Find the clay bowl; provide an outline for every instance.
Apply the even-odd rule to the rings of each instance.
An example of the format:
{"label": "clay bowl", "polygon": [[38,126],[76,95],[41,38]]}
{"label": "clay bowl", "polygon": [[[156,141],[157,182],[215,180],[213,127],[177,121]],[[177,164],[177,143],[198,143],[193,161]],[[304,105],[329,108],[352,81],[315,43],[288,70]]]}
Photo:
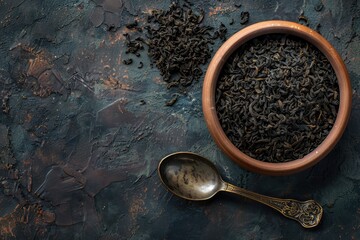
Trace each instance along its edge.
{"label": "clay bowl", "polygon": [[[352,91],[348,73],[346,68],[340,56],[331,44],[319,34],[313,30],[305,26],[293,22],[283,21],[266,21],[257,23],[243,29],[235,34],[224,43],[216,53],[208,67],[204,80],[202,100],[204,117],[208,128],[215,142],[225,154],[242,167],[250,171],[268,175],[287,175],[301,171],[312,166],[317,163],[329,153],[340,139],[346,127],[350,115]],[[257,160],[243,153],[228,139],[221,126],[216,112],[215,101],[215,93],[217,80],[224,64],[232,53],[236,50],[243,44],[253,38],[271,33],[275,33],[293,35],[303,39],[314,45],[327,57],[335,72],[338,80],[340,95],[340,102],[336,120],[332,129],[322,143],[315,149],[302,158],[288,162],[280,163],[270,163]]]}

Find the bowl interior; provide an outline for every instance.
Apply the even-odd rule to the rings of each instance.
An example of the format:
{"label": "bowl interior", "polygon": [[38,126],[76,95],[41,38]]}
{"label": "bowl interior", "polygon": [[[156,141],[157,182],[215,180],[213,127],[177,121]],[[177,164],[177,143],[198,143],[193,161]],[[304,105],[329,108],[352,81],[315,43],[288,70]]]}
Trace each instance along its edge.
{"label": "bowl interior", "polygon": [[[352,95],[349,77],[345,66],[340,56],[330,43],[319,34],[311,29],[302,25],[296,23],[284,21],[267,21],[251,25],[235,34],[224,43],[216,53],[209,66],[204,80],[202,101],[205,120],[211,134],[218,146],[232,159],[246,169],[260,173],[274,175],[282,175],[294,173],[305,169],[315,164],[321,159],[328,154],[338,141],[345,130],[350,113],[351,105],[351,95]],[[329,61],[335,72],[339,86],[340,96],[340,102],[335,123],[328,135],[320,145],[301,159],[280,163],[273,163],[265,162],[252,158],[241,151],[229,140],[221,126],[216,112],[215,97],[216,85],[222,69],[224,65],[232,54],[242,45],[252,39],[260,36],[274,33],[292,35],[302,39],[313,45],[321,51]]]}

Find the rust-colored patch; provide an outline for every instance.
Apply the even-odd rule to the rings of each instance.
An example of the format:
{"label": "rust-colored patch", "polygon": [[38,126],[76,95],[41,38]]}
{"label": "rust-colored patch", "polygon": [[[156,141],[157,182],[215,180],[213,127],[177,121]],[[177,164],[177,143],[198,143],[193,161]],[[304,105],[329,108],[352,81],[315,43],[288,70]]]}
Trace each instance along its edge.
{"label": "rust-colored patch", "polygon": [[54,66],[53,65],[49,56],[45,56],[47,55],[42,51],[38,51],[40,52],[33,53],[33,58],[31,58],[28,60],[28,64],[27,75],[30,76],[37,78],[45,71],[50,69]]}
{"label": "rust-colored patch", "polygon": [[30,171],[28,171],[27,174],[28,181],[27,182],[27,191],[30,192],[32,191],[32,176]]}
{"label": "rust-colored patch", "polygon": [[147,212],[144,200],[140,197],[142,196],[138,196],[138,197],[133,199],[130,204],[129,211],[130,217],[132,222],[131,226],[130,231],[133,235],[134,234],[138,231],[139,226],[137,223],[137,219],[139,215],[144,214]]}
{"label": "rust-colored patch", "polygon": [[38,93],[41,93],[46,96],[47,96],[52,92],[62,92],[63,88],[63,85],[61,81],[58,77],[53,71],[54,70],[45,70],[38,78],[38,82],[40,86],[40,92]]}
{"label": "rust-colored patch", "polygon": [[233,7],[228,7],[218,6],[214,8],[210,8],[210,11],[208,15],[211,17],[211,16],[216,15],[223,14],[227,12],[230,12],[234,10]]}
{"label": "rust-colored patch", "polygon": [[119,85],[120,84],[119,81],[111,76],[108,79],[104,80],[105,87],[106,86],[112,88],[117,88]]}
{"label": "rust-colored patch", "polygon": [[55,222],[55,215],[54,213],[49,211],[45,211],[41,209],[38,210],[38,215],[39,217],[37,218],[38,222],[37,222],[38,224],[47,223],[51,223]]}
{"label": "rust-colored patch", "polygon": [[16,224],[15,220],[13,218],[9,217],[3,217],[5,218],[0,218],[0,222],[1,224],[0,226],[1,236],[10,236],[15,237],[13,230],[15,228]]}
{"label": "rust-colored patch", "polygon": [[144,204],[145,205],[144,201],[142,199],[138,198],[139,199],[134,199],[131,203],[129,211],[132,219],[133,220],[135,221],[137,216],[142,213],[144,213],[146,208],[145,208]]}
{"label": "rust-colored patch", "polygon": [[126,28],[125,27],[122,31],[118,31],[113,34],[109,34],[109,41],[111,45],[113,45],[117,44],[117,43],[125,40],[125,36],[123,34],[130,32],[130,30]]}
{"label": "rust-colored patch", "polygon": [[133,90],[131,86],[127,84],[123,83],[122,84],[119,80],[112,76],[109,76],[108,78],[103,81],[104,85],[112,89],[116,89],[129,90]]}
{"label": "rust-colored patch", "polygon": [[0,217],[0,236],[5,238],[11,237],[15,237],[14,231],[17,225],[21,224],[27,224],[32,222],[39,226],[46,225],[53,222],[55,219],[55,214],[49,211],[45,211],[37,204],[26,205],[22,205],[18,204],[13,210],[12,212],[8,214],[3,217]]}
{"label": "rust-colored patch", "polygon": [[54,59],[53,55],[44,50],[36,50],[28,45],[18,44],[16,47],[12,48],[14,57],[19,59],[18,64],[13,68],[16,69],[13,73],[16,77],[18,84],[31,91],[33,95],[42,97],[46,97],[53,93],[61,93],[64,89],[62,78],[58,72],[54,67],[53,61]]}

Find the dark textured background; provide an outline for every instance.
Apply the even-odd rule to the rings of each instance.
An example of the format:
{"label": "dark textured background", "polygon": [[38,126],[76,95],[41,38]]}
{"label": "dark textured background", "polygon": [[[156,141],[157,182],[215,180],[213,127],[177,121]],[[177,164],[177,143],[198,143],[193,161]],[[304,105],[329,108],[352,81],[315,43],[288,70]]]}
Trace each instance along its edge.
{"label": "dark textured background", "polygon": [[[194,7],[201,7],[206,11],[205,23],[217,27],[222,21],[228,28],[227,37],[251,23],[278,18],[297,22],[302,11],[309,20],[309,26],[318,30],[340,53],[348,67],[354,91],[352,115],[344,136],[332,152],[316,166],[299,174],[283,177],[273,177],[254,174],[241,169],[221,153],[211,138],[204,122],[201,107],[201,81],[193,84],[174,106],[168,108],[165,104],[177,90],[167,90],[156,68],[151,68],[146,52],[129,67],[121,63],[125,57],[124,33],[129,31],[123,25],[137,19],[144,22],[144,14],[155,8],[167,9],[171,1],[109,0],[79,1],[32,0],[0,0],[0,93],[1,97],[0,132],[0,239],[238,239],[360,239],[360,138],[359,134],[360,120],[358,87],[360,80],[359,2],[355,0],[322,0],[324,7],[318,12],[314,8],[320,0],[287,1],[243,0],[239,9],[232,0],[216,1],[197,1]],[[193,151],[211,159],[217,166],[225,179],[235,184],[266,195],[302,199],[316,199],[324,206],[323,223],[315,229],[307,230],[269,208],[233,195],[221,194],[206,202],[190,202],[173,196],[163,188],[156,173],[157,162],[168,153],[181,150]],[[239,23],[241,11],[250,11],[250,22],[244,26]],[[137,69],[139,61],[144,61],[144,69]],[[214,46],[215,51],[220,45],[219,40]],[[233,17],[235,24],[228,25]]]}

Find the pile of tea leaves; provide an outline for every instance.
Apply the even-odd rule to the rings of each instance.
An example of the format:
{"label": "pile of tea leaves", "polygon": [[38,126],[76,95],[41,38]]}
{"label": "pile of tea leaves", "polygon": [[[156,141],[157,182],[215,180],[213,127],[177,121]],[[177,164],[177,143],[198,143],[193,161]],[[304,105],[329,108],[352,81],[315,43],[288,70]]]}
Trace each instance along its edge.
{"label": "pile of tea leaves", "polygon": [[148,52],[149,56],[152,61],[160,71],[164,81],[168,82],[168,87],[177,86],[188,86],[195,80],[199,80],[202,74],[200,66],[206,63],[211,56],[209,45],[214,43],[210,33],[211,27],[200,25],[204,17],[204,12],[196,13],[189,9],[185,9],[173,3],[168,11],[160,10],[154,10],[149,17],[149,21],[158,25],[156,26],[148,26]]}
{"label": "pile of tea leaves", "polygon": [[[193,10],[190,5],[186,4],[181,6],[174,2],[170,6],[168,10],[156,9],[151,11],[147,18],[147,22],[141,37],[131,39],[129,34],[125,34],[126,38],[127,54],[131,53],[139,57],[139,52],[147,45],[148,55],[151,61],[151,65],[155,65],[159,70],[163,80],[167,83],[167,88],[178,87],[183,90],[194,82],[199,80],[203,73],[202,69],[202,65],[206,64],[211,57],[212,47],[215,39],[226,40],[227,29],[222,22],[217,30],[202,23],[206,13],[201,9]],[[138,22],[126,25],[130,29],[140,29]],[[123,64],[132,64],[131,59],[125,59]]]}
{"label": "pile of tea leaves", "polygon": [[246,154],[258,160],[269,162],[286,162],[301,158],[316,148],[327,136],[335,121],[339,104],[339,91],[336,76],[332,67],[328,60],[317,48],[302,40],[291,36],[272,34],[253,39],[245,44],[228,59],[218,80],[216,92],[216,108],[221,125],[225,133],[236,147]]}

